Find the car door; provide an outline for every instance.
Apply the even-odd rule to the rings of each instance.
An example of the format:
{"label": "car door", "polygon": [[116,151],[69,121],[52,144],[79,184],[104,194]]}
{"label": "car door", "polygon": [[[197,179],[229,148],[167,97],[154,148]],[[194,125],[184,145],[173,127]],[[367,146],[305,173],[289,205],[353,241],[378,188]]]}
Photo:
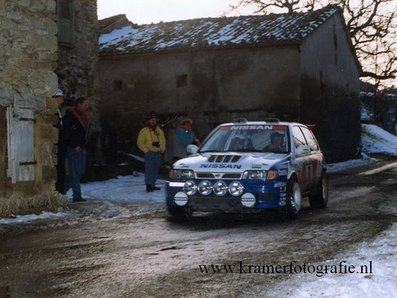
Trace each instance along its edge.
{"label": "car door", "polygon": [[[313,170],[311,162],[311,150],[303,154],[299,155],[295,155],[295,158],[293,162],[293,166],[297,175],[300,188],[302,193],[307,192],[311,183],[312,171]],[[300,145],[304,145],[309,146],[300,127],[297,125],[292,127],[293,141],[293,146],[295,146],[295,151]]]}
{"label": "car door", "polygon": [[308,128],[304,126],[300,126],[301,131],[302,131],[306,141],[310,148],[310,154],[307,161],[309,171],[309,175],[307,178],[307,186],[308,190],[313,189],[311,188],[316,187],[321,177],[323,165],[323,155],[321,151],[317,141],[312,131],[308,129]]}

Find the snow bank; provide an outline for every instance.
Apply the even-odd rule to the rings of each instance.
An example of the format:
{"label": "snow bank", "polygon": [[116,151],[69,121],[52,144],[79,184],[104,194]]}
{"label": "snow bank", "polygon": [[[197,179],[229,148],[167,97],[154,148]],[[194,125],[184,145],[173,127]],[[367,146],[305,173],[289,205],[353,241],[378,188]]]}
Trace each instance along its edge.
{"label": "snow bank", "polygon": [[362,150],[367,153],[382,153],[394,156],[397,156],[397,136],[390,133],[375,125],[367,124],[362,124]]}
{"label": "snow bank", "polygon": [[0,225],[9,224],[24,223],[40,219],[50,219],[61,218],[67,216],[67,214],[65,213],[58,213],[44,212],[36,216],[35,214],[30,215],[16,216],[15,218],[11,218],[1,219],[0,217]]}

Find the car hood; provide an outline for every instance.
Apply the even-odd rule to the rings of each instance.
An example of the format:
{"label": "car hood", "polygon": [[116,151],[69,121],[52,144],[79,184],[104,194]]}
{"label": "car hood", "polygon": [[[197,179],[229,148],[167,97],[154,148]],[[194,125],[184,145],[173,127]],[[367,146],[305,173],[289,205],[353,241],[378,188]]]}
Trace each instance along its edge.
{"label": "car hood", "polygon": [[281,162],[287,159],[289,155],[288,154],[274,153],[236,153],[229,152],[225,153],[208,153],[196,154],[180,160],[174,163],[174,169],[191,169],[197,172],[205,171],[218,172],[232,172],[250,170],[268,170],[277,163]]}

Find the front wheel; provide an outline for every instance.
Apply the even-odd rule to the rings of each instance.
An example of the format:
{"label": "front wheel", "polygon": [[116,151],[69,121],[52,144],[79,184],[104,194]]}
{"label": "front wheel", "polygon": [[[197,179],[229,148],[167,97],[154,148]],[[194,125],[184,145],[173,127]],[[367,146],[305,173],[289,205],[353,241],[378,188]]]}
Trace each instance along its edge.
{"label": "front wheel", "polygon": [[314,194],[309,196],[309,202],[311,207],[314,208],[324,208],[327,206],[328,200],[328,175],[325,173],[323,173],[318,185],[316,189]]}
{"label": "front wheel", "polygon": [[300,188],[298,183],[295,179],[288,181],[287,188],[287,197],[285,211],[287,217],[291,219],[296,219],[299,212],[301,208],[302,201],[302,197]]}

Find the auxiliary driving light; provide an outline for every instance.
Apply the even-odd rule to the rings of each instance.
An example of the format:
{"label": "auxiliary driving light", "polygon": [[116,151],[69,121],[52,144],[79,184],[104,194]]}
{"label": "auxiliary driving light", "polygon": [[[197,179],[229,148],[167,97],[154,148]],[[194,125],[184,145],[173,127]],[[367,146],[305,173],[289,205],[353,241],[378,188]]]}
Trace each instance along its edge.
{"label": "auxiliary driving light", "polygon": [[197,189],[197,188],[196,184],[192,181],[188,180],[190,181],[186,181],[183,187],[184,193],[188,195],[194,195],[196,193]]}
{"label": "auxiliary driving light", "polygon": [[198,188],[199,193],[203,195],[209,195],[212,191],[213,187],[210,181],[204,180],[199,183]]}
{"label": "auxiliary driving light", "polygon": [[229,186],[229,193],[233,196],[239,196],[243,193],[244,189],[243,185],[239,182],[237,181],[233,181]]}
{"label": "auxiliary driving light", "polygon": [[241,198],[241,204],[246,207],[253,207],[255,205],[256,201],[256,200],[255,196],[251,193],[245,193]]}
{"label": "auxiliary driving light", "polygon": [[217,181],[213,186],[213,192],[218,196],[223,196],[227,193],[228,189],[228,188],[225,182],[221,181]]}
{"label": "auxiliary driving light", "polygon": [[175,204],[179,206],[185,206],[188,202],[188,197],[186,193],[182,192],[177,192],[174,197]]}

